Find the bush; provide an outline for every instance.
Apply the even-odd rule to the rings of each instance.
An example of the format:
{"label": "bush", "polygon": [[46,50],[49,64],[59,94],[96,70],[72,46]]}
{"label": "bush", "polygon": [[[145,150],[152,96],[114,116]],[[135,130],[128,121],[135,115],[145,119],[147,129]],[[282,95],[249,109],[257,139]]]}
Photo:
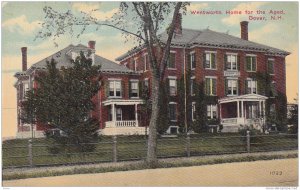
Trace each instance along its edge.
{"label": "bush", "polygon": [[252,125],[250,126],[242,126],[241,124],[241,127],[238,132],[239,132],[239,133],[242,137],[243,141],[246,141],[247,140],[246,135],[247,137],[247,131],[250,131],[250,134],[251,142],[258,142],[259,137],[258,139],[257,135],[258,135],[262,132],[258,131],[260,130],[254,129]]}

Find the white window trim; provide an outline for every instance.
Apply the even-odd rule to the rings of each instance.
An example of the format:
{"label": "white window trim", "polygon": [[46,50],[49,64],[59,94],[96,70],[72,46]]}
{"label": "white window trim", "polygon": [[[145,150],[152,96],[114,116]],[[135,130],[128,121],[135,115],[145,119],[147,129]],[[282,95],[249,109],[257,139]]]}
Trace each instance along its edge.
{"label": "white window trim", "polygon": [[[216,76],[205,76],[205,79],[208,79],[206,78],[211,79],[216,79],[216,94],[213,94],[211,93],[207,96],[217,96],[218,92],[217,91],[217,80],[218,80]],[[212,88],[211,91],[212,93]]]}
{"label": "white window trim", "polygon": [[166,78],[171,79],[177,79],[177,77],[175,76],[169,76]]}
{"label": "white window trim", "polygon": [[[255,57],[256,58],[256,66],[255,70],[253,70],[252,66],[253,68],[253,63],[251,60],[251,70],[247,70],[247,68],[246,68],[246,72],[251,72],[249,73],[253,72],[251,73],[257,72],[257,64],[258,66],[257,62],[257,58],[256,57],[258,57],[256,55],[252,54],[246,54],[246,57]],[[247,61],[246,63],[246,67],[247,67]]]}
{"label": "white window trim", "polygon": [[[108,98],[122,98],[122,90],[125,90],[123,89],[122,88],[122,83],[121,79],[117,80],[113,80],[109,79],[109,83],[112,82],[114,82],[114,96],[110,96],[109,94]],[[116,96],[116,91],[117,93],[116,89],[115,82],[120,82],[120,96]],[[109,92],[110,90],[110,85],[109,87]]]}
{"label": "white window trim", "polygon": [[137,62],[138,58],[134,58],[134,71],[137,71]]}
{"label": "white window trim", "polygon": [[217,79],[219,77],[215,76],[205,76],[205,78],[212,78]]}
{"label": "white window trim", "polygon": [[[176,120],[169,120],[172,122],[177,122],[177,112],[177,110],[178,112],[177,107],[175,107],[176,111],[176,117],[175,115],[176,119]],[[177,103],[175,102],[169,102],[169,106],[170,104],[177,105]],[[169,107],[169,109],[170,109],[170,108]]]}
{"label": "white window trim", "polygon": [[237,57],[238,53],[227,52],[224,54],[229,55],[236,55]]}
{"label": "white window trim", "polygon": [[267,70],[269,70],[269,66],[268,61],[273,61],[273,71],[274,73],[270,74],[272,73],[268,73],[269,75],[274,76],[275,75],[275,59],[273,58],[268,58],[267,63]]}
{"label": "white window trim", "polygon": [[[170,92],[169,90],[170,97],[171,96],[177,96],[178,92],[177,89],[178,91],[177,87],[178,83],[177,85],[177,77],[175,77],[169,76],[168,79],[174,80],[175,80],[175,95],[171,95]],[[170,89],[170,80],[169,81],[169,85],[168,83]]]}
{"label": "white window trim", "polygon": [[140,96],[139,91],[139,82],[138,84],[139,80],[135,79],[131,79],[130,82],[130,91],[131,89],[130,93],[132,93],[132,85],[131,87],[132,83],[132,82],[137,83],[137,96],[135,97],[129,97],[133,99],[139,98],[139,94]]}
{"label": "white window trim", "polygon": [[212,106],[213,108],[213,106],[216,107],[216,120],[218,117],[218,108],[217,104],[208,104],[207,107],[210,107],[210,118],[207,116],[209,115],[206,115],[208,119],[214,119],[212,116],[213,116]]}
{"label": "white window trim", "polygon": [[246,54],[246,56],[254,57],[258,57],[257,56],[256,54]]}
{"label": "white window trim", "polygon": [[[148,71],[147,64],[146,65],[147,61],[147,57],[145,56],[148,56],[148,53],[144,53],[143,55],[144,59],[144,72]],[[148,66],[149,68],[149,64],[148,62]],[[146,68],[146,69],[145,70],[145,68]]]}
{"label": "white window trim", "polygon": [[[237,61],[238,57],[238,54],[236,53],[226,53],[226,66],[226,70],[231,71],[238,71],[238,59]],[[228,57],[227,56],[233,56],[231,55],[235,56],[236,62],[236,69],[232,69],[233,67],[233,62],[231,61],[230,63],[231,67],[232,68],[228,69],[227,66],[228,59],[227,61]]]}
{"label": "white window trim", "polygon": [[206,50],[203,52],[208,53],[215,53],[216,55],[217,51],[212,51]]}
{"label": "white window trim", "polygon": [[[195,76],[193,76],[189,79],[194,81],[193,84],[193,88],[195,84]],[[191,96],[195,96],[195,94],[194,89],[192,94],[191,92]],[[192,88],[189,90],[192,91]],[[191,82],[191,84],[192,84],[192,83]],[[190,86],[191,88],[191,85]]]}
{"label": "white window trim", "polygon": [[[211,59],[210,60],[210,68],[206,68],[206,67],[205,65],[205,70],[217,70],[217,60],[216,61],[217,57],[217,51],[205,51],[205,54],[211,54],[215,54],[215,66],[216,68],[212,68],[212,66]],[[206,60],[206,55],[205,56],[205,62]],[[211,58],[211,55],[210,57]],[[206,66],[206,63],[205,64]]]}
{"label": "white window trim", "polygon": [[[239,87],[238,78],[229,77],[225,79],[227,80],[227,85],[230,83],[228,83],[229,81],[228,80],[235,80],[237,85],[237,93],[235,94],[233,94],[233,89],[231,90],[231,94],[227,94],[228,97],[229,96],[237,96],[240,94],[238,93]],[[227,93],[228,93],[229,86],[228,85],[227,88]]]}
{"label": "white window trim", "polygon": [[[195,66],[194,68],[192,67],[192,60],[191,57],[190,57],[190,68],[191,68],[191,70],[195,70],[196,67],[196,65]],[[194,62],[196,62],[195,51],[192,52],[190,52],[190,55],[189,56],[191,56],[194,55]],[[197,64],[195,63],[195,64]]]}
{"label": "white window trim", "polygon": [[176,54],[177,52],[173,50],[170,50],[170,54],[169,52],[170,56],[172,52],[173,53],[175,54],[174,62],[175,60],[174,64],[175,68],[169,68],[167,64],[167,70],[177,70],[176,65],[177,67],[176,62]]}
{"label": "white window trim", "polygon": [[197,120],[195,119],[195,115],[194,114],[196,113],[196,109],[195,105],[196,107],[196,102],[192,102],[192,121],[193,121]]}
{"label": "white window trim", "polygon": [[109,78],[106,80],[111,81],[121,81],[123,79],[117,78]]}
{"label": "white window trim", "polygon": [[[247,82],[250,81],[252,82],[253,80],[255,83],[256,89],[256,93],[253,93],[253,89],[251,85],[251,90],[250,94],[257,94],[257,89],[258,91],[257,86],[257,80],[255,80],[252,78],[247,78],[246,80]],[[247,89],[248,87],[248,83],[247,84]]]}

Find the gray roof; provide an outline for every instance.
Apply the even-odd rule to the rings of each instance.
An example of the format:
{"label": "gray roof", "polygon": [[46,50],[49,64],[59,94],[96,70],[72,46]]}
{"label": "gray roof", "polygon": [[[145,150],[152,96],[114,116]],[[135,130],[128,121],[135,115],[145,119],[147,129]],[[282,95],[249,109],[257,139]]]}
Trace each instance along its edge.
{"label": "gray roof", "polygon": [[[57,63],[57,68],[66,67],[64,68],[71,67],[72,67],[71,59],[72,58],[66,54],[74,49],[79,50],[86,51],[90,48],[81,44],[75,46],[71,44],[65,48],[41,60],[31,66],[28,70],[33,69],[45,69],[46,67],[46,63],[47,59],[49,62],[53,57]],[[102,57],[95,54],[95,65],[100,65],[101,67],[100,71],[104,72],[108,72],[127,73],[136,73],[125,66],[121,65]]]}
{"label": "gray roof", "polygon": [[[182,35],[174,35],[171,46],[185,46],[190,47],[196,45],[202,47],[220,48],[229,49],[240,49],[246,51],[257,51],[264,52],[271,55],[281,55],[285,56],[290,54],[289,52],[268,46],[242,39],[225,33],[216,32],[208,29],[202,30],[186,29],[182,29]],[[122,55],[115,60],[119,61],[123,59],[142,48],[142,45],[141,47],[133,49]],[[159,35],[159,38],[163,43],[167,41],[168,35],[166,31]]]}

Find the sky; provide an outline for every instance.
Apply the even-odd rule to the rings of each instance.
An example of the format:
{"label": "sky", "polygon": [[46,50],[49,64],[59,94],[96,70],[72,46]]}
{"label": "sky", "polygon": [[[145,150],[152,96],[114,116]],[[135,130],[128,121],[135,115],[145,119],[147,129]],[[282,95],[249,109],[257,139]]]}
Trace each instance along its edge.
{"label": "sky", "polygon": [[[1,49],[2,57],[1,61],[2,91],[2,136],[5,137],[15,136],[17,127],[16,90],[13,86],[17,79],[13,77],[16,72],[21,71],[21,47],[28,47],[28,68],[36,62],[62,49],[70,44],[76,45],[80,43],[86,45],[89,40],[96,40],[96,54],[109,59],[113,60],[127,51],[135,45],[133,41],[125,42],[124,38],[119,31],[111,28],[103,27],[97,31],[93,28],[89,28],[80,38],[66,34],[57,39],[58,47],[55,47],[52,39],[34,40],[37,33],[41,28],[40,24],[44,18],[43,8],[50,5],[54,10],[62,11],[71,10],[75,15],[97,9],[93,16],[100,20],[104,20],[111,17],[118,10],[119,2],[92,2],[88,3],[84,2],[2,2],[1,7],[2,18],[1,23],[2,38],[1,43]],[[247,2],[192,2],[187,9],[187,14],[183,16],[183,28],[198,29],[208,29],[220,32],[227,32],[231,35],[240,37],[240,21],[249,21],[249,40],[291,52],[286,58],[287,97],[289,102],[294,102],[298,92],[298,16],[298,2]],[[195,11],[217,11],[222,14],[205,15],[201,14],[191,14]],[[226,11],[241,11],[242,14],[226,14]],[[265,20],[253,20],[252,17],[265,17]],[[271,16],[280,16],[281,19],[271,20]],[[265,14],[257,14],[257,10],[265,11]],[[251,14],[245,14],[246,10],[254,12]],[[278,11],[278,14],[269,13],[272,11]]]}

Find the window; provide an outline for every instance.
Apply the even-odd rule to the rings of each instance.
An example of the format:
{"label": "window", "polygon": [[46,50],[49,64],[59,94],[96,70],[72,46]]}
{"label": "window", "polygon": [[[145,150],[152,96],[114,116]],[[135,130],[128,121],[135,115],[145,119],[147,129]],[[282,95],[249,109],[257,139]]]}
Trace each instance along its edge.
{"label": "window", "polygon": [[238,93],[238,80],[236,79],[227,79],[227,95],[237,95]]}
{"label": "window", "polygon": [[121,81],[109,81],[109,97],[121,97]]}
{"label": "window", "polygon": [[268,73],[272,75],[275,74],[274,69],[274,60],[270,59],[268,61]]}
{"label": "window", "polygon": [[195,53],[194,52],[190,54],[190,60],[191,70],[194,70],[196,66],[195,57]]}
{"label": "window", "polygon": [[232,54],[228,54],[227,56],[226,54],[226,69],[229,70],[237,70],[237,55]]}
{"label": "window", "polygon": [[138,97],[139,96],[138,91],[139,91],[138,88],[138,81],[131,81],[131,85],[130,88],[131,86],[130,93],[130,97]]}
{"label": "window", "polygon": [[134,59],[133,63],[134,67],[133,65],[134,71],[137,71],[137,59]]}
{"label": "window", "polygon": [[256,70],[256,56],[246,56],[246,71],[251,72],[255,72]]}
{"label": "window", "polygon": [[172,102],[170,102],[169,105],[169,116],[171,121],[177,121],[177,107],[176,103]]}
{"label": "window", "polygon": [[144,80],[144,87],[147,89],[149,89],[149,79],[147,78],[145,79]]}
{"label": "window", "polygon": [[270,105],[270,112],[271,114],[275,114],[276,110],[275,108],[275,104],[274,103]]}
{"label": "window", "polygon": [[168,61],[167,65],[169,67],[167,68],[174,69],[176,68],[175,63],[175,53],[174,52],[170,52]]}
{"label": "window", "polygon": [[196,114],[195,116],[196,112],[196,102],[192,102],[192,121],[195,121],[195,118]]}
{"label": "window", "polygon": [[210,52],[206,52],[205,55],[205,68],[208,69],[216,69],[216,59],[215,61],[216,57],[216,53]]}
{"label": "window", "polygon": [[217,95],[216,94],[216,85],[217,79],[215,78],[205,78],[205,83],[206,95],[213,96]]}
{"label": "window", "polygon": [[195,95],[194,88],[195,77],[192,77],[190,81],[190,95],[193,96]]}
{"label": "window", "polygon": [[21,99],[25,99],[26,98],[26,94],[29,89],[29,84],[27,83],[23,83],[23,88],[21,94]]}
{"label": "window", "polygon": [[116,119],[117,121],[121,121],[122,119],[122,109],[121,108],[117,108],[116,111]]}
{"label": "window", "polygon": [[210,119],[216,119],[217,117],[217,105],[207,105],[207,118]]}
{"label": "window", "polygon": [[246,94],[257,94],[257,81],[252,79],[248,79],[247,81],[246,79]]}
{"label": "window", "polygon": [[271,86],[270,91],[271,89],[270,96],[271,97],[275,97],[276,95],[276,85],[275,81],[272,81],[270,88]]}
{"label": "window", "polygon": [[177,94],[177,90],[176,79],[169,79],[169,88],[170,94],[171,96],[175,96]]}
{"label": "window", "polygon": [[149,68],[149,59],[148,54],[144,54],[144,71],[147,71]]}
{"label": "window", "polygon": [[248,119],[258,118],[259,115],[258,104],[253,102],[248,102],[246,105],[246,111],[247,109],[246,113],[246,117],[247,119],[250,118]]}

